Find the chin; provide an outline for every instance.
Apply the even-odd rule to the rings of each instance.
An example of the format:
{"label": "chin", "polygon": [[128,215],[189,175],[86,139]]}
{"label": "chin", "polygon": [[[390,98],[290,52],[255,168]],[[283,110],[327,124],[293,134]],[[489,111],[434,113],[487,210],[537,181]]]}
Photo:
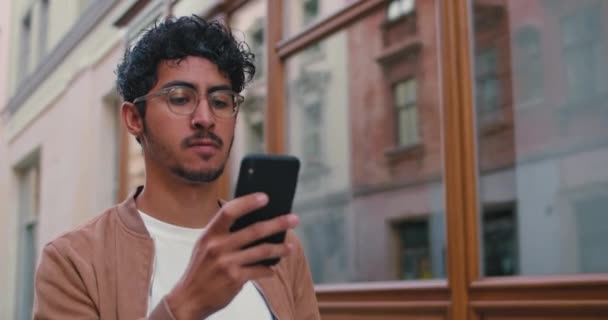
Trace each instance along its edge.
{"label": "chin", "polygon": [[176,167],[172,168],[172,172],[177,176],[189,183],[197,184],[204,183],[208,183],[212,182],[216,180],[222,175],[224,169],[223,165],[219,167],[203,168],[192,168]]}

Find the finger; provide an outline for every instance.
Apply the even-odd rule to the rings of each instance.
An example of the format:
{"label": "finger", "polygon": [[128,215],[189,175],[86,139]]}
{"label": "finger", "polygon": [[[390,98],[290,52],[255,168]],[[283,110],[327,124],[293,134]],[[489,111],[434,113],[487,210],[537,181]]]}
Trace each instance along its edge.
{"label": "finger", "polygon": [[272,244],[266,243],[258,245],[233,253],[229,259],[235,264],[242,266],[247,266],[255,263],[259,261],[267,259],[280,258],[287,256],[293,252],[294,246],[290,243]]}
{"label": "finger", "polygon": [[227,232],[237,219],[249,213],[265,206],[268,202],[268,196],[263,193],[255,193],[247,195],[232,200],[224,204],[218,213],[209,224],[208,230],[211,232],[220,232],[224,233]]}
{"label": "finger", "polygon": [[280,232],[284,232],[297,226],[299,222],[298,216],[292,213],[286,215],[282,215],[269,220],[258,222],[236,232],[228,239],[226,245],[227,250],[236,250],[256,241]]}

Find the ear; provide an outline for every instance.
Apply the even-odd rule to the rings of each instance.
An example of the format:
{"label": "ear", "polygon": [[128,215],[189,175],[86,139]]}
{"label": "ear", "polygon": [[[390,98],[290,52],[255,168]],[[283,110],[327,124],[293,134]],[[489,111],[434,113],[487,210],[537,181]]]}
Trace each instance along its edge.
{"label": "ear", "polygon": [[123,102],[121,106],[121,116],[127,130],[130,134],[137,138],[141,138],[143,136],[144,128],[144,120],[141,116],[136,107],[133,103],[129,102]]}

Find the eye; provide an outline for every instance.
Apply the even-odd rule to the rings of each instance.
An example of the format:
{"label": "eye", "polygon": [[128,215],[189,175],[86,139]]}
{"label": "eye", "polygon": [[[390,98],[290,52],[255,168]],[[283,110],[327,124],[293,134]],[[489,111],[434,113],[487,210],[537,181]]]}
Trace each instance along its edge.
{"label": "eye", "polygon": [[189,90],[182,88],[175,88],[169,92],[168,99],[169,103],[174,106],[187,106],[192,104],[195,99],[195,95]]}
{"label": "eye", "polygon": [[210,96],[210,103],[213,108],[217,109],[221,109],[232,108],[233,102],[233,96],[228,93],[216,92]]}

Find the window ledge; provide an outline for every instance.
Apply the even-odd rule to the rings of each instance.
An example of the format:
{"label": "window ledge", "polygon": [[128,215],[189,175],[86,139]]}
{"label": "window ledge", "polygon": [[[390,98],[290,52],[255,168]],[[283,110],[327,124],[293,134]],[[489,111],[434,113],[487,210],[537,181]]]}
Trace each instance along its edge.
{"label": "window ledge", "polygon": [[398,146],[388,149],[384,151],[386,158],[391,162],[397,161],[406,158],[412,158],[419,157],[423,154],[424,148],[421,143],[417,143],[404,146]]}
{"label": "window ledge", "polygon": [[482,121],[479,125],[479,134],[483,136],[489,136],[503,131],[509,128],[510,126],[507,122],[502,119],[495,119],[497,120],[489,121]]}
{"label": "window ledge", "polygon": [[375,58],[378,63],[385,65],[390,63],[398,59],[403,57],[408,58],[413,57],[417,57],[420,53],[422,49],[422,43],[418,35],[413,37],[409,37],[405,40],[394,44],[382,50],[382,52]]}
{"label": "window ledge", "polygon": [[541,106],[545,103],[545,99],[541,96],[539,96],[534,98],[519,102],[516,105],[516,110],[519,111],[523,111],[533,109]]}
{"label": "window ledge", "polygon": [[18,89],[10,99],[2,113],[7,113],[12,116],[21,106],[55,70],[63,61],[66,56],[80,43],[82,39],[86,38],[90,31],[94,29],[98,23],[112,8],[119,0],[100,0],[92,3],[80,17],[73,26],[51,52],[44,57],[41,62],[22,82]]}

